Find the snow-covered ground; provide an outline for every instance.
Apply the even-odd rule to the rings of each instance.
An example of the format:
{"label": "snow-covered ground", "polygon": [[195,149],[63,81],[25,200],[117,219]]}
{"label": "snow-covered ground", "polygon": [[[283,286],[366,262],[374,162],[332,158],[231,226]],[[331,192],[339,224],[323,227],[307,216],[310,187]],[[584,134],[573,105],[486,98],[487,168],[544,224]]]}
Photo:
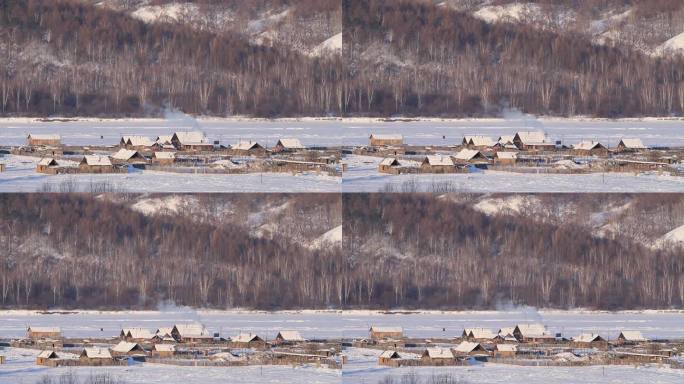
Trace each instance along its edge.
{"label": "snow-covered ground", "polygon": [[284,366],[211,367],[184,367],[145,363],[118,367],[85,367],[51,368],[35,365],[37,350],[9,348],[0,351],[7,359],[6,364],[0,365],[0,384],[38,384],[42,378],[49,376],[58,384],[61,376],[67,373],[72,373],[81,379],[100,374],[107,374],[117,382],[121,379],[125,384],[148,383],[171,384],[175,383],[194,384],[202,384],[235,383],[239,384],[274,383],[339,383],[341,379],[341,371],[308,365],[296,367]]}
{"label": "snow-covered ground", "polygon": [[45,190],[56,192],[63,191],[66,185],[73,186],[79,191],[93,191],[104,186],[116,192],[340,192],[342,178],[309,172],[299,174],[279,173],[217,174],[196,174],[143,171],[131,168],[127,174],[74,174],[48,175],[35,172],[36,164],[40,159],[36,157],[5,155],[0,161],[6,164],[6,171],[0,173],[0,192],[34,192]]}
{"label": "snow-covered ground", "polygon": [[343,161],[348,164],[348,169],[343,175],[342,188],[343,192],[376,192],[380,191],[411,192],[417,191],[430,192],[436,191],[451,192],[578,192],[684,192],[684,177],[644,173],[640,174],[622,173],[558,174],[528,174],[499,171],[488,171],[474,170],[470,173],[442,174],[413,174],[393,175],[377,172],[381,157],[350,155],[344,157]]}
{"label": "snow-covered ground", "polygon": [[575,336],[582,332],[595,332],[609,338],[616,338],[621,330],[639,330],[648,338],[684,338],[684,311],[623,311],[619,312],[542,310],[524,307],[487,311],[401,311],[391,312],[356,310],[335,311],[331,310],[286,311],[270,312],[227,310],[196,310],[185,308],[170,307],[166,309],[151,311],[72,311],[47,314],[34,311],[0,311],[0,337],[23,337],[28,326],[61,326],[65,337],[104,337],[117,336],[123,327],[143,327],[151,329],[176,323],[201,322],[211,331],[218,332],[223,336],[230,336],[242,332],[253,332],[269,339],[273,339],[279,330],[297,330],[306,338],[356,338],[367,337],[370,326],[402,326],[409,337],[451,337],[460,335],[465,327],[482,327],[496,329],[521,323],[542,322],[553,332],[560,332],[566,336]]}
{"label": "snow-covered ground", "polygon": [[303,145],[336,146],[342,142],[344,132],[340,121],[335,119],[284,119],[280,120],[250,119],[195,118],[179,113],[169,113],[167,119],[79,119],[75,121],[63,121],[43,122],[28,118],[0,119],[0,145],[25,145],[28,133],[41,134],[60,134],[65,145],[117,145],[123,135],[141,135],[153,138],[162,135],[169,135],[176,131],[187,131],[196,130],[203,131],[210,141],[218,140],[223,144],[234,144],[241,140],[252,140],[266,146],[274,146],[280,138],[298,138]]}
{"label": "snow-covered ground", "polygon": [[598,119],[586,119],[538,118],[517,113],[511,113],[504,119],[455,119],[451,120],[433,119],[425,119],[413,121],[382,122],[370,119],[344,119],[344,145],[367,145],[370,133],[388,134],[393,133],[404,135],[406,144],[421,145],[449,145],[460,144],[464,135],[484,135],[496,138],[503,135],[512,135],[521,130],[541,130],[546,132],[551,140],[560,140],[564,144],[575,144],[582,140],[595,140],[611,147],[615,147],[621,138],[640,138],[647,146],[684,146],[684,119],[622,119],[618,120]]}
{"label": "snow-covered ground", "polygon": [[381,383],[388,376],[392,376],[395,383],[402,383],[402,377],[409,375],[419,378],[421,383],[430,383],[429,379],[436,376],[445,375],[451,377],[453,381],[439,381],[437,382],[479,383],[514,383],[537,384],[575,383],[596,384],[621,383],[651,383],[668,384],[680,383],[684,381],[684,370],[659,367],[654,365],[640,366],[599,366],[577,367],[528,367],[488,363],[456,367],[416,367],[394,368],[379,366],[377,362],[379,351],[356,348],[349,348],[344,351],[349,358],[348,363],[344,365],[342,383]]}

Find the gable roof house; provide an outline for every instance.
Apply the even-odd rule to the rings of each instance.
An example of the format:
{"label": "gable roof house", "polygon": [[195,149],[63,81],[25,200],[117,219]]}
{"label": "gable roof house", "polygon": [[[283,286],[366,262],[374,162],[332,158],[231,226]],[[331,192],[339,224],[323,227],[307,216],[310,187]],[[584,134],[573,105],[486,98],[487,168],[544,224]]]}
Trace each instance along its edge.
{"label": "gable roof house", "polygon": [[283,331],[279,331],[276,336],[275,340],[277,344],[291,344],[300,342],[304,342],[305,340],[298,331],[290,330],[285,330]]}
{"label": "gable roof house", "polygon": [[79,163],[79,168],[81,172],[90,173],[104,173],[113,172],[114,168],[108,156],[94,155],[84,155]]}
{"label": "gable roof house", "polygon": [[176,349],[175,350],[175,345],[171,344],[154,344],[151,353],[153,355],[162,357],[166,357],[175,355]]}
{"label": "gable roof house", "polygon": [[261,343],[265,343],[265,341],[260,337],[256,334],[250,333],[241,333],[236,336],[231,338],[231,342],[236,343],[246,344]]}
{"label": "gable roof house", "polygon": [[462,337],[465,338],[477,340],[490,340],[495,338],[496,334],[492,330],[484,328],[465,328],[462,334]]}
{"label": "gable roof house", "polygon": [[231,149],[239,154],[253,155],[260,154],[264,154],[266,151],[266,149],[256,141],[247,140],[249,141],[238,141],[235,145],[231,146]]}
{"label": "gable roof house", "polygon": [[381,365],[389,365],[393,363],[393,361],[398,360],[402,358],[401,356],[397,351],[393,350],[384,350],[380,355],[378,359],[378,363]]}
{"label": "gable roof house", "polygon": [[164,152],[154,151],[151,160],[153,164],[167,165],[172,164],[175,162],[175,152]]}
{"label": "gable roof house", "polygon": [[79,356],[80,361],[92,365],[109,365],[113,363],[113,358],[108,348],[94,347],[87,347],[82,350]]}
{"label": "gable roof house", "polygon": [[27,141],[29,146],[61,146],[61,136],[58,134],[29,134],[27,137]]}
{"label": "gable roof house", "polygon": [[518,149],[523,150],[546,149],[554,148],[555,144],[549,141],[545,133],[541,131],[521,131],[514,134],[513,142]]}
{"label": "gable roof house", "polygon": [[450,156],[438,155],[427,155],[423,160],[420,167],[422,171],[432,173],[451,173],[457,170],[453,161]]}
{"label": "gable roof house", "polygon": [[598,334],[592,333],[584,333],[572,338],[573,343],[581,347],[587,347],[606,342],[606,340]]}
{"label": "gable roof house", "polygon": [[52,339],[61,337],[61,329],[58,327],[41,327],[29,326],[27,330],[27,334],[28,338],[33,339],[41,339],[45,338]]}
{"label": "gable roof house", "polygon": [[120,339],[128,341],[144,341],[151,340],[155,335],[150,330],[143,328],[123,328],[120,334]]}
{"label": "gable roof house", "polygon": [[506,357],[512,357],[516,355],[518,347],[517,344],[496,344],[493,352],[495,356]]}
{"label": "gable roof house", "polygon": [[369,137],[370,142],[370,146],[376,147],[377,146],[401,146],[404,144],[404,140],[403,135],[399,134],[371,134]]}
{"label": "gable roof house", "polygon": [[466,163],[478,164],[487,163],[489,159],[483,154],[478,150],[474,149],[464,148],[455,155],[454,158],[457,163],[465,164]]}
{"label": "gable roof house", "polygon": [[487,354],[487,350],[479,343],[470,341],[463,341],[453,349],[457,354],[462,355]]}
{"label": "gable roof house", "polygon": [[144,149],[152,147],[155,143],[155,141],[148,137],[143,136],[131,135],[126,135],[121,138],[119,144],[121,147],[131,149],[131,148],[138,149]]}
{"label": "gable roof house", "polygon": [[50,364],[50,360],[55,360],[60,358],[57,353],[53,350],[42,350],[36,358],[36,364],[39,365],[46,365]]}
{"label": "gable roof house", "polygon": [[576,154],[581,155],[607,155],[609,149],[598,141],[584,140],[573,146],[573,150]]}
{"label": "gable roof house", "polygon": [[403,327],[384,327],[372,326],[369,331],[371,339],[377,340],[378,339],[396,339],[403,338]]}
{"label": "gable roof house", "polygon": [[497,164],[506,165],[514,165],[517,161],[517,152],[505,151],[497,151],[495,154],[494,158],[494,162]]}
{"label": "gable roof house", "polygon": [[618,341],[621,343],[626,344],[644,342],[649,341],[642,334],[640,331],[621,331],[618,337]]}
{"label": "gable roof house", "polygon": [[171,332],[172,336],[179,342],[191,342],[212,340],[213,336],[203,325],[199,324],[175,324]]}
{"label": "gable roof house", "polygon": [[640,151],[646,149],[640,138],[624,138],[619,141],[617,148],[617,152],[631,152]]}
{"label": "gable roof house", "polygon": [[113,163],[122,164],[146,164],[148,159],[136,150],[122,148],[112,156]]}
{"label": "gable roof house", "polygon": [[293,138],[282,138],[284,139],[279,139],[274,148],[274,151],[279,152],[295,152],[307,148],[303,145],[302,145],[299,139]]}
{"label": "gable roof house", "polygon": [[176,149],[181,150],[212,150],[214,147],[213,143],[210,143],[205,136],[203,132],[197,131],[188,131],[186,132],[175,132],[171,138],[171,142]]}
{"label": "gable roof house", "polygon": [[433,347],[429,348],[426,348],[423,352],[421,356],[421,360],[430,362],[434,363],[438,361],[449,361],[454,360],[454,353],[448,348]]}
{"label": "gable roof house", "polygon": [[548,333],[547,328],[542,324],[533,323],[529,324],[520,324],[516,325],[514,329],[513,334],[518,341],[525,341],[530,342],[539,341],[543,341],[551,339],[555,339],[555,336]]}
{"label": "gable roof house", "polygon": [[112,348],[112,354],[115,356],[143,356],[147,354],[143,347],[139,343],[125,341],[121,340],[117,345]]}
{"label": "gable roof house", "polygon": [[465,135],[462,141],[462,145],[471,148],[477,148],[482,149],[492,147],[496,144],[491,137],[479,135]]}

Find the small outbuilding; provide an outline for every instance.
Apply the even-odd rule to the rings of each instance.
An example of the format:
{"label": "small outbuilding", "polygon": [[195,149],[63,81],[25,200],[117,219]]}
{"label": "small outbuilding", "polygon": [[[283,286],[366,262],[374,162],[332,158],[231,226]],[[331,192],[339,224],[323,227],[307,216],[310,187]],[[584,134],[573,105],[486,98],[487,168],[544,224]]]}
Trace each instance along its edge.
{"label": "small outbuilding", "polygon": [[174,356],[176,352],[175,345],[171,344],[154,344],[151,353],[153,356],[164,357],[170,357]]}
{"label": "small outbuilding", "polygon": [[36,327],[32,326],[27,329],[27,334],[28,338],[33,339],[54,339],[61,338],[61,329],[58,327]]}
{"label": "small outbuilding", "polygon": [[298,331],[290,330],[280,331],[276,336],[275,340],[276,344],[284,345],[300,343],[306,341],[300,334]]}
{"label": "small outbuilding", "polygon": [[61,146],[61,136],[58,134],[29,134],[27,137],[27,141],[29,146]]}
{"label": "small outbuilding", "polygon": [[403,327],[384,327],[372,326],[369,331],[370,333],[370,338],[374,340],[389,339],[398,339],[403,338]]}
{"label": "small outbuilding", "polygon": [[399,134],[371,134],[369,138],[370,142],[370,146],[376,147],[383,146],[401,146],[404,144],[404,140],[403,135]]}
{"label": "small outbuilding", "polygon": [[94,347],[87,347],[82,350],[79,356],[79,360],[83,363],[89,365],[109,365],[113,363],[113,358],[108,348]]}
{"label": "small outbuilding", "polygon": [[635,344],[645,342],[649,340],[644,337],[640,331],[630,331],[621,331],[617,339],[620,344]]}
{"label": "small outbuilding", "polygon": [[163,151],[161,152],[157,151],[153,153],[152,158],[151,160],[153,164],[166,165],[170,165],[174,163],[175,161],[175,153],[173,152],[167,152]]}
{"label": "small outbuilding", "polygon": [[79,164],[79,168],[81,172],[88,173],[109,173],[114,171],[114,168],[108,156],[94,155],[84,155]]}
{"label": "small outbuilding", "polygon": [[299,139],[293,138],[285,138],[283,139],[279,139],[274,148],[274,152],[294,152],[301,151],[307,148],[301,143]]}
{"label": "small outbuilding", "polygon": [[115,356],[144,356],[147,354],[143,347],[139,343],[124,341],[120,341],[117,345],[112,348],[112,354]]}
{"label": "small outbuilding", "polygon": [[499,357],[509,357],[507,358],[514,357],[517,353],[518,348],[517,344],[496,344],[493,352],[494,356]]}
{"label": "small outbuilding", "polygon": [[401,359],[401,355],[396,351],[392,350],[386,350],[381,353],[378,360],[378,363],[382,365],[388,365],[392,364],[392,361]]}
{"label": "small outbuilding", "polygon": [[45,350],[40,352],[36,359],[36,364],[39,365],[49,365],[51,360],[55,360],[59,359],[59,357],[57,353],[53,350]]}
{"label": "small outbuilding", "polygon": [[624,138],[619,141],[617,148],[617,152],[636,152],[641,151],[646,149],[640,138]]}
{"label": "small outbuilding", "polygon": [[427,155],[423,160],[420,167],[423,172],[432,173],[452,173],[456,171],[455,164],[450,156],[438,155]]}

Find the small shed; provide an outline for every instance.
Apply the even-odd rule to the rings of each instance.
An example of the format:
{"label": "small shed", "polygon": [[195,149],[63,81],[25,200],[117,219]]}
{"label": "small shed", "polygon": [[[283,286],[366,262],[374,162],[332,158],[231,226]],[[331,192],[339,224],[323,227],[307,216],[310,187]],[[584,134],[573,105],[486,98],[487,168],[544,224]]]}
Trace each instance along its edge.
{"label": "small shed", "polygon": [[518,346],[515,344],[496,344],[493,352],[495,356],[500,357],[513,357],[517,354]]}
{"label": "small shed", "polygon": [[47,157],[41,159],[38,163],[36,168],[36,172],[41,173],[52,174],[56,174],[56,169],[59,165],[56,159],[51,157]]}
{"label": "small shed", "polygon": [[401,163],[399,159],[397,158],[384,158],[380,163],[378,169],[379,172],[384,173],[396,174],[398,171],[399,167],[401,167]]}
{"label": "small shed", "polygon": [[392,350],[386,350],[381,353],[379,357],[378,362],[379,364],[384,365],[392,364],[392,361],[401,359],[401,355],[396,351]]}
{"label": "small shed", "polygon": [[174,163],[175,161],[175,154],[174,152],[162,151],[161,152],[157,151],[153,153],[152,158],[152,163],[162,165],[170,165]]}
{"label": "small shed", "polygon": [[45,350],[40,352],[36,359],[36,364],[39,365],[49,365],[49,361],[59,359],[59,357],[57,353],[53,350]]}
{"label": "small shed", "polygon": [[162,357],[169,357],[174,356],[176,352],[175,345],[171,344],[154,344],[154,345],[151,352],[152,355]]}
{"label": "small shed", "polygon": [[33,339],[50,339],[61,338],[61,329],[58,327],[38,327],[30,326],[27,330],[27,334],[28,338]]}
{"label": "small shed", "polygon": [[494,158],[494,162],[495,164],[504,165],[515,165],[517,161],[517,152],[503,151],[497,151]]}
{"label": "small shed", "polygon": [[403,338],[403,327],[384,327],[372,326],[369,331],[371,339],[377,340],[382,339],[398,339]]}

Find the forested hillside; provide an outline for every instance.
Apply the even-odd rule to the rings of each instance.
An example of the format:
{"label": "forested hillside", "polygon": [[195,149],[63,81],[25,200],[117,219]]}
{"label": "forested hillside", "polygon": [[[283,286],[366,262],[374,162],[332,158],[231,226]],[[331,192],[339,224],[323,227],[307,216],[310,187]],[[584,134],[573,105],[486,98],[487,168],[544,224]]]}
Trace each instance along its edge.
{"label": "forested hillside", "polygon": [[680,56],[652,56],[625,44],[597,44],[584,34],[543,28],[533,23],[487,22],[467,12],[428,2],[409,0],[371,0],[362,2],[343,0],[344,55],[348,79],[345,112],[349,114],[479,116],[498,115],[510,107],[529,113],[567,116],[582,115],[612,117],[681,115],[684,111],[684,59]]}
{"label": "forested hillside", "polygon": [[[296,308],[313,308],[339,305],[339,291],[343,280],[340,248],[320,243],[315,247],[303,240],[301,234],[306,231],[315,237],[329,230],[324,223],[339,225],[339,196],[298,194],[294,195],[207,195],[196,200],[197,207],[174,212],[154,209],[154,200],[132,196],[130,201],[117,197],[70,194],[1,194],[0,199],[0,298],[3,307],[36,308],[153,308],[164,302],[199,307]],[[293,228],[269,236],[252,232],[246,223],[264,219],[269,228],[283,222]],[[208,212],[223,206],[221,215]],[[274,206],[282,207],[279,212],[272,211]],[[308,223],[317,223],[320,227],[310,227]]]}
{"label": "forested hillside", "polygon": [[[192,114],[276,116],[319,115],[339,114],[341,103],[341,60],[337,55],[310,56],[280,44],[254,44],[249,37],[234,31],[196,28],[196,24],[166,19],[150,23],[139,20],[126,12],[86,1],[64,0],[55,1],[10,0],[0,2],[0,111],[2,115],[47,116],[52,115],[138,116],[159,115],[164,108],[174,108]],[[311,16],[307,14],[298,15],[295,9],[291,17],[297,20]],[[312,7],[313,12],[326,7]]]}
{"label": "forested hillside", "polygon": [[[488,308],[511,305],[528,305],[544,307],[573,308],[577,307],[606,309],[679,307],[684,304],[684,250],[681,246],[655,249],[633,241],[628,234],[606,237],[596,236],[594,230],[574,220],[553,224],[529,215],[487,215],[474,208],[467,202],[455,202],[448,198],[414,194],[349,194],[343,196],[344,218],[344,248],[348,257],[347,266],[352,288],[344,297],[350,306],[440,308]],[[665,201],[668,208],[682,207],[681,197],[646,197],[633,198],[635,207],[647,205],[649,212]],[[577,195],[561,199],[555,204],[546,204],[549,210],[562,210],[570,200],[590,206],[610,198],[597,195]],[[568,211],[567,215],[587,213]],[[594,216],[584,216],[585,223]],[[617,196],[616,201],[621,202],[623,197]]]}

